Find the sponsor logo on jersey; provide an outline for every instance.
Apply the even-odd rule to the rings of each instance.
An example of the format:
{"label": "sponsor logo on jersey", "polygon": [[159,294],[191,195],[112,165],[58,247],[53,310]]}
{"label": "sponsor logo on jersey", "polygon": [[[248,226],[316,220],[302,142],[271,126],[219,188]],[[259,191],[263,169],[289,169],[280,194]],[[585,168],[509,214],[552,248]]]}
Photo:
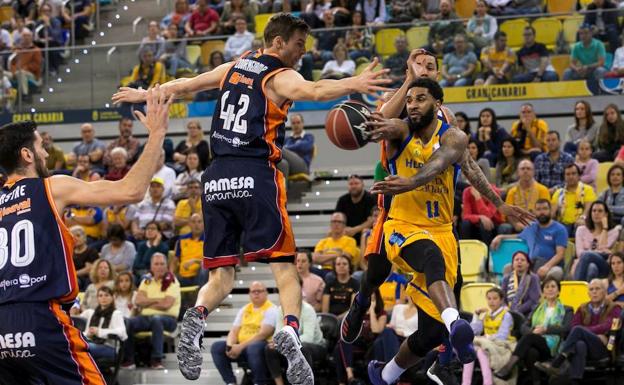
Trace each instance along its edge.
{"label": "sponsor logo on jersey", "polygon": [[235,199],[248,198],[253,196],[250,190],[253,190],[255,182],[253,177],[248,177],[240,176],[242,177],[226,178],[222,178],[205,182],[204,187],[204,194],[206,202],[209,202],[217,200],[222,200]]}
{"label": "sponsor logo on jersey", "polygon": [[36,277],[32,277],[27,274],[21,274],[18,278],[1,280],[0,283],[0,289],[4,289],[6,291],[9,287],[14,286],[19,286],[19,288],[28,288],[40,283],[46,282],[47,278],[47,275],[38,276]]}
{"label": "sponsor logo on jersey", "polygon": [[35,354],[28,348],[32,348],[36,347],[35,335],[31,332],[18,332],[14,333],[0,334],[0,359],[17,358],[28,358],[35,357]]}
{"label": "sponsor logo on jersey", "polygon": [[27,198],[27,199],[9,206],[0,208],[0,222],[6,216],[13,214],[19,215],[25,213],[30,212],[31,208],[31,198]]}
{"label": "sponsor logo on jersey", "polygon": [[243,84],[247,85],[250,90],[253,86],[253,84],[254,80],[238,72],[233,72],[231,76],[230,75],[229,83],[230,83],[234,85],[239,84]]}
{"label": "sponsor logo on jersey", "polygon": [[251,143],[248,141],[244,141],[239,138],[240,137],[229,138],[215,131],[212,135],[212,138],[226,142],[234,147],[248,146]]}

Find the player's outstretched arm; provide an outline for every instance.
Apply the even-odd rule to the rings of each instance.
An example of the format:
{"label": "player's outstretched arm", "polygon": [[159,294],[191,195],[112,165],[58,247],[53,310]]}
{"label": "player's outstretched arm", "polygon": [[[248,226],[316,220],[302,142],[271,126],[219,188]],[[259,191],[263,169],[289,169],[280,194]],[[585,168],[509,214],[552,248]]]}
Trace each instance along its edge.
{"label": "player's outstretched arm", "polygon": [[374,184],[370,192],[394,195],[410,191],[419,187],[433,180],[436,176],[440,174],[447,168],[453,164],[460,161],[468,145],[468,139],[465,133],[454,127],[447,130],[440,140],[440,148],[433,153],[433,154],[416,175],[410,178],[406,178],[394,175],[386,177],[384,181],[381,181]]}
{"label": "player's outstretched arm", "polygon": [[[161,85],[161,92],[164,92],[165,96],[176,95],[180,96],[191,93],[218,88],[221,81],[233,63],[225,63],[210,71],[201,74],[193,78],[181,78],[172,80]],[[141,103],[146,101],[147,94],[146,90],[127,87],[120,87],[118,91],[112,97],[112,101],[116,104],[124,102],[131,103]]]}
{"label": "player's outstretched arm", "polygon": [[373,94],[379,91],[381,92],[390,91],[386,86],[391,84],[391,80],[381,77],[389,71],[387,70],[382,70],[375,72],[372,70],[378,65],[378,60],[374,59],[360,75],[338,80],[334,80],[326,79],[315,82],[307,81],[297,72],[293,70],[284,71],[274,76],[272,83],[272,88],[279,97],[290,100],[305,100],[320,101],[331,100],[357,92],[369,94]]}
{"label": "player's outstretched arm", "polygon": [[106,205],[119,205],[133,203],[139,201],[143,198],[156,169],[168,125],[168,114],[174,95],[166,97],[157,85],[146,92],[147,113],[135,112],[136,116],[146,128],[149,134],[144,150],[138,160],[125,177],[118,181],[103,181],[87,182],[68,176],[52,176],[50,181],[53,198],[59,212],[69,205],[101,206]]}

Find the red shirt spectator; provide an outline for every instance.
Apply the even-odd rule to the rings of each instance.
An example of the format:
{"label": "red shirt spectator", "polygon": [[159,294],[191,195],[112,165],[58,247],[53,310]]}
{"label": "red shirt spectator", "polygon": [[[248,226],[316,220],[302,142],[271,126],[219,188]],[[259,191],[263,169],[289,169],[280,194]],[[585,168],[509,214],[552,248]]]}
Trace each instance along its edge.
{"label": "red shirt spectator", "polygon": [[207,7],[206,0],[197,0],[197,8],[191,15],[189,20],[186,25],[185,29],[188,36],[202,36],[210,34],[216,31],[217,27],[218,27],[219,17],[218,13],[211,8]]}
{"label": "red shirt spectator", "polygon": [[[504,222],[504,218],[497,210],[495,205],[477,192],[471,187],[468,188],[464,189],[462,198],[463,202],[463,219],[468,221],[474,225],[478,225],[482,216],[488,217],[493,221],[496,226]],[[500,192],[496,187],[492,185],[492,189],[498,193]]]}

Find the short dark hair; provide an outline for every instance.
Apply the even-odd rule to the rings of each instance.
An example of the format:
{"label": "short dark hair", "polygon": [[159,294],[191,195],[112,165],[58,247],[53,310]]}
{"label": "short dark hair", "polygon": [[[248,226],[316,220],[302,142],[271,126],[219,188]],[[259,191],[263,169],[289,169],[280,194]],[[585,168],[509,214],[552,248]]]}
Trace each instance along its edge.
{"label": "short dark hair", "polygon": [[493,292],[494,293],[496,293],[499,297],[500,299],[504,299],[505,297],[504,293],[500,287],[499,287],[496,286],[491,288],[486,291],[486,295]]}
{"label": "short dark hair", "polygon": [[270,46],[275,37],[280,36],[287,42],[297,30],[307,34],[310,30],[310,28],[303,19],[294,16],[288,13],[282,13],[284,12],[276,14],[270,18],[268,23],[265,28],[264,33],[264,41],[267,46]]}
{"label": "short dark hair", "polygon": [[547,204],[549,208],[551,208],[551,204],[550,200],[543,198],[537,200],[535,205],[537,206],[539,204]]}
{"label": "short dark hair", "polygon": [[34,152],[35,133],[37,126],[34,121],[25,121],[21,122],[10,123],[0,127],[0,165],[7,174],[12,174],[21,167],[21,148],[27,148]]}
{"label": "short dark hair", "polygon": [[561,285],[560,281],[555,278],[551,276],[547,276],[542,283],[542,287],[541,285],[542,291],[543,291],[546,285],[550,282],[555,282],[556,286],[557,286],[559,291],[561,290]]}
{"label": "short dark hair", "polygon": [[607,173],[607,183],[611,188],[611,176],[612,172],[618,169],[619,169],[622,173],[624,177],[624,168],[622,165],[618,164],[613,164],[609,169]]}
{"label": "short dark hair", "polygon": [[547,132],[547,135],[556,135],[558,140],[560,140],[560,135],[558,131],[554,130],[551,130]]}
{"label": "short dark hair", "polygon": [[426,88],[431,95],[437,100],[443,102],[444,97],[444,93],[441,87],[437,81],[427,78],[420,77],[416,79],[409,85],[408,90],[415,87]]}
{"label": "short dark hair", "polygon": [[579,166],[575,163],[570,163],[564,166],[564,171],[570,168],[575,168],[579,176],[582,174],[582,173]]}
{"label": "short dark hair", "polygon": [[526,32],[526,30],[530,30],[535,36],[536,32],[535,28],[529,25],[528,27],[527,25],[524,29]]}
{"label": "short dark hair", "polygon": [[501,37],[507,37],[507,34],[503,31],[498,30],[494,35],[494,40],[496,40],[500,38]]}
{"label": "short dark hair", "polygon": [[122,241],[126,241],[126,235],[124,230],[123,227],[117,224],[112,224],[109,228],[107,232],[107,238],[109,241],[113,238],[118,239]]}

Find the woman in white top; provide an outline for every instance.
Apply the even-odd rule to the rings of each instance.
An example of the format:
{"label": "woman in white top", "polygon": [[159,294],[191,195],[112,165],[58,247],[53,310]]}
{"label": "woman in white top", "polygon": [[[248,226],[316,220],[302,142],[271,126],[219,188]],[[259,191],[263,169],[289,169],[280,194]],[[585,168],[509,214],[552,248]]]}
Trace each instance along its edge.
{"label": "woman in white top", "polygon": [[99,259],[94,261],[92,269],[90,273],[90,278],[91,282],[85,291],[84,299],[80,305],[80,309],[83,311],[87,309],[94,309],[98,306],[97,297],[97,292],[101,287],[106,286],[112,289],[114,284],[115,273],[111,263],[107,260],[103,259]]}
{"label": "woman in white top", "polygon": [[486,2],[483,0],[478,0],[476,6],[475,15],[469,19],[467,26],[467,32],[470,39],[478,50],[489,45],[493,42],[494,35],[497,31],[497,22],[495,18],[487,14],[488,8]]}
{"label": "woman in white top", "polygon": [[353,76],[355,72],[355,62],[348,58],[348,50],[345,44],[338,44],[333,48],[333,53],[335,60],[330,60],[324,65],[321,76],[322,79],[338,79]]}
{"label": "woman in white top", "polygon": [[133,281],[134,278],[131,272],[127,271],[121,273],[116,277],[114,285],[115,308],[122,313],[123,317],[127,318],[131,317],[134,309],[134,299],[136,295],[136,288]]}
{"label": "woman in white top", "polygon": [[374,352],[374,358],[381,361],[388,362],[398,353],[400,345],[406,338],[417,331],[418,327],[418,320],[417,309],[410,296],[407,296],[408,300],[407,304],[398,304],[394,306],[390,322],[381,334],[375,341],[373,346]]}
{"label": "woman in white top", "polygon": [[186,156],[185,165],[185,171],[179,174],[176,179],[173,189],[173,198],[175,201],[187,198],[188,194],[186,190],[188,182],[192,180],[196,180],[201,181],[201,177],[203,173],[200,165],[200,161],[198,153],[194,151],[190,151]]}
{"label": "woman in white top", "polygon": [[123,341],[127,339],[127,334],[122,314],[118,309],[116,311],[113,296],[113,292],[108,286],[103,286],[97,290],[97,296],[98,306],[94,309],[87,309],[79,315],[86,320],[86,326],[83,332],[87,338],[90,352],[92,357],[96,360],[101,358],[108,359],[113,359],[115,355],[115,350],[113,341],[107,337],[113,334]]}
{"label": "woman in white top", "polygon": [[[615,50],[614,57],[611,69],[607,76],[610,77],[624,77],[624,31],[621,36],[621,42],[622,46],[621,46]],[[620,3],[620,7],[624,9],[624,2]]]}

